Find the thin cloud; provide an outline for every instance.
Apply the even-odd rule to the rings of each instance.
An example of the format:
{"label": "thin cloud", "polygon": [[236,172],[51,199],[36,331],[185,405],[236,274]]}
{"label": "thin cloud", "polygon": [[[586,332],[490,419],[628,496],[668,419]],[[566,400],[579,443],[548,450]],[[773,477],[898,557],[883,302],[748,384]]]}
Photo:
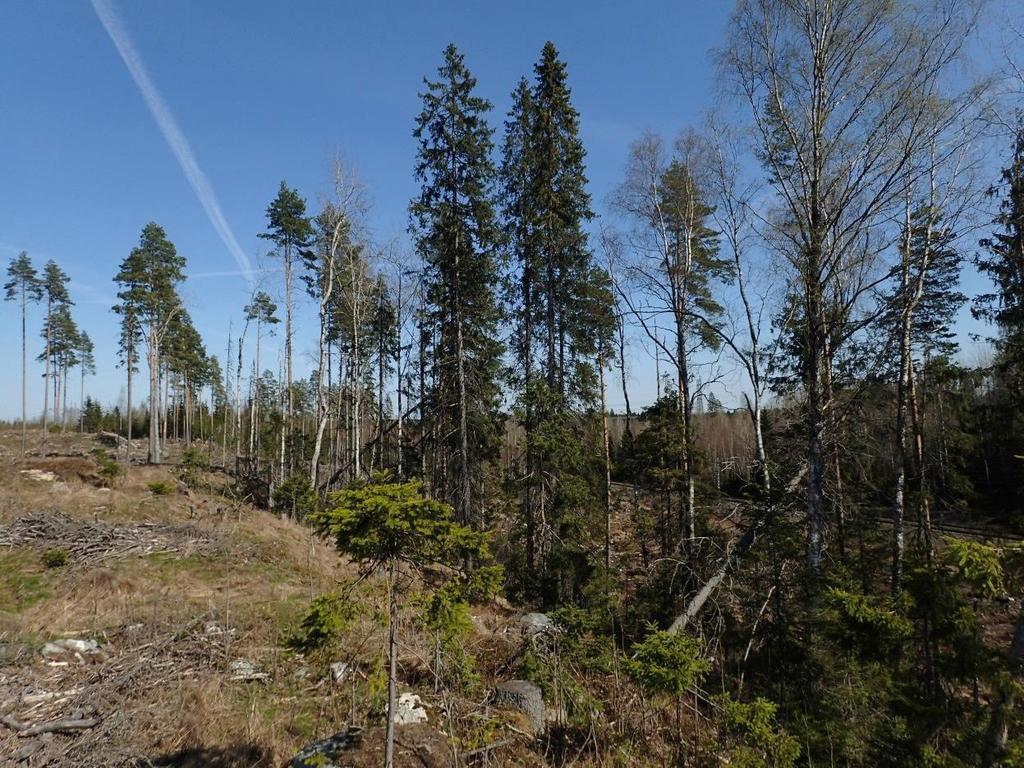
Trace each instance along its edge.
{"label": "thin cloud", "polygon": [[223,214],[216,196],[205,174],[200,167],[185,137],[164,100],[151,79],[140,57],[115,10],[108,0],[91,0],[95,12],[121,57],[145,101],[151,113],[214,228],[239,267],[242,275],[252,284],[253,279],[251,262],[239,244]]}
{"label": "thin cloud", "polygon": [[[239,270],[229,270],[227,271],[217,271],[191,272],[186,276],[191,280],[195,279],[218,278],[244,276],[250,280],[252,276],[251,272],[248,274]],[[283,268],[267,268],[259,270],[263,273],[283,272]]]}

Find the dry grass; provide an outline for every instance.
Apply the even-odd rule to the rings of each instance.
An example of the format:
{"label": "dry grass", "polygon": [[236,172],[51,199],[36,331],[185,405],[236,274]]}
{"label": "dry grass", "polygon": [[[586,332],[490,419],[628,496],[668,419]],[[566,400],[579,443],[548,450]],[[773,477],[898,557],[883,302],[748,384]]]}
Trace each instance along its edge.
{"label": "dry grass", "polygon": [[[106,489],[94,451],[102,446],[87,435],[50,436],[48,456],[20,458],[20,433],[0,431],[0,718],[9,715],[26,724],[89,713],[101,721],[96,727],[43,741],[33,761],[48,757],[54,765],[277,766],[303,745],[354,724],[366,728],[362,745],[346,756],[351,765],[380,765],[383,747],[380,727],[384,698],[383,588],[374,578],[362,582],[351,598],[359,602],[355,622],[328,648],[303,657],[286,646],[314,597],[355,581],[356,570],[302,526],[238,502],[221,492],[228,480],[222,473],[207,472],[202,491],[181,484],[174,467],[133,465]],[[412,594],[405,595],[410,606],[403,622],[399,690],[415,690],[434,706],[430,726],[402,729],[397,765],[447,765],[449,755],[440,701],[434,696],[429,662],[433,638],[416,629]],[[476,611],[477,633],[467,640],[467,652],[480,657],[481,697],[457,705],[472,724],[488,720],[482,697],[493,676],[510,672],[506,663],[517,647],[504,633],[515,620],[512,610]],[[102,659],[53,667],[39,653],[45,641],[65,637],[96,639],[103,650]],[[270,679],[258,683],[232,679],[232,661],[245,658]],[[0,759],[33,742],[0,725]],[[351,680],[335,685],[329,674],[330,663],[341,659],[358,671]],[[54,482],[30,478],[24,468],[54,473]],[[167,484],[173,491],[165,496],[150,491],[152,483]],[[502,763],[509,746],[491,753],[492,764]],[[57,549],[66,556],[46,558]]]}
{"label": "dry grass", "polygon": [[[24,722],[42,722],[93,705],[103,723],[89,732],[55,736],[43,749],[60,764],[117,765],[144,758],[166,765],[275,765],[313,736],[331,731],[344,721],[352,703],[329,687],[325,698],[319,670],[306,678],[293,675],[304,662],[282,647],[282,640],[297,624],[311,597],[330,589],[352,572],[336,554],[302,527],[212,493],[192,491],[180,484],[170,467],[134,466],[109,489],[103,488],[91,452],[97,445],[82,436],[50,437],[51,456],[17,459],[20,434],[0,434],[0,534],[19,531],[0,552],[0,715],[14,714]],[[38,653],[45,639],[82,636],[99,640],[106,657],[102,663],[49,666]],[[231,681],[229,663],[243,657],[272,674],[269,684]],[[156,542],[150,549],[107,551],[108,538],[130,543],[133,530]],[[27,745],[11,731],[0,727],[0,755],[11,754]],[[46,568],[42,553],[62,547],[70,553],[64,566]],[[173,484],[176,493],[157,497],[147,487],[157,481]],[[58,476],[53,482],[30,479],[21,469],[40,469]],[[56,693],[43,708],[31,705],[42,694]]]}

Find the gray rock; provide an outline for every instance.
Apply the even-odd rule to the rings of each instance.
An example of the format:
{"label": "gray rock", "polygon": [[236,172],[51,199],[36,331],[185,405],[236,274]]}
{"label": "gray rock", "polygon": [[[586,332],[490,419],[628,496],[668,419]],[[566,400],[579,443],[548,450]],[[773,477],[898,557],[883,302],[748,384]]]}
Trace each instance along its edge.
{"label": "gray rock", "polygon": [[347,730],[339,732],[325,739],[306,746],[294,757],[290,764],[291,768],[340,768],[335,761],[345,750],[358,746],[363,728],[356,726],[350,726]]}
{"label": "gray rock", "polygon": [[122,447],[127,443],[127,439],[115,433],[105,432],[98,432],[95,439],[103,445],[110,447]]}
{"label": "gray rock", "polygon": [[332,680],[335,684],[341,684],[349,680],[352,674],[352,668],[348,663],[341,661],[330,664],[330,669]]}
{"label": "gray rock", "polygon": [[522,680],[510,680],[497,685],[492,696],[492,703],[496,706],[515,710],[523,714],[528,725],[534,735],[542,733],[545,727],[545,708],[542,693],[539,687],[528,681]]}
{"label": "gray rock", "polygon": [[45,470],[35,469],[20,470],[21,475],[30,480],[42,482],[55,482],[59,477],[53,472]]}
{"label": "gray rock", "polygon": [[522,616],[520,620],[520,625],[524,634],[531,638],[543,633],[553,632],[555,629],[555,623],[544,613],[531,612]]}
{"label": "gray rock", "polygon": [[231,680],[245,682],[258,681],[263,682],[268,680],[270,676],[268,673],[259,671],[253,662],[244,658],[239,658],[232,661],[229,666],[229,671],[231,674]]}
{"label": "gray rock", "polygon": [[73,661],[80,663],[90,663],[103,661],[106,657],[96,641],[89,639],[65,638],[46,643],[41,650],[42,654],[50,663],[63,665]]}
{"label": "gray rock", "polygon": [[415,694],[406,692],[400,695],[397,702],[396,710],[393,716],[393,722],[397,725],[409,725],[417,723],[426,723],[428,720],[427,712],[419,696]]}

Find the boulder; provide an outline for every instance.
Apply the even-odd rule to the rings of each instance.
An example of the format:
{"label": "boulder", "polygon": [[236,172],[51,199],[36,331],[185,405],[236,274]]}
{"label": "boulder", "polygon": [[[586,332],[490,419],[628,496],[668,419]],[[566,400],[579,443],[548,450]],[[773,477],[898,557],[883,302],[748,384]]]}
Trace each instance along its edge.
{"label": "boulder", "polygon": [[58,477],[54,472],[46,470],[34,469],[20,470],[20,474],[27,479],[42,482],[47,482],[51,483],[56,481]]}
{"label": "boulder", "polygon": [[523,680],[510,680],[497,685],[492,696],[492,702],[495,706],[511,709],[519,712],[523,715],[527,725],[533,734],[537,735],[543,732],[545,728],[545,706],[540,688],[531,682]]}
{"label": "boulder", "polygon": [[127,439],[115,433],[102,431],[102,432],[97,433],[96,438],[97,441],[106,446],[116,448],[122,447],[127,443]]}
{"label": "boulder", "polygon": [[270,676],[268,673],[259,671],[255,664],[250,660],[243,658],[238,658],[230,662],[229,669],[232,681],[250,682],[255,681],[264,682],[268,680]]}
{"label": "boulder", "polygon": [[44,645],[41,652],[45,659],[52,664],[63,665],[71,662],[86,663],[102,662],[106,657],[96,641],[89,639],[65,638],[49,642]]}
{"label": "boulder", "polygon": [[531,638],[544,633],[549,633],[555,631],[555,624],[545,613],[532,612],[524,615],[520,618],[520,624],[523,634]]}
{"label": "boulder", "polygon": [[352,674],[352,667],[346,662],[340,661],[331,664],[330,669],[332,681],[336,684],[341,684],[349,680]]}
{"label": "boulder", "polygon": [[409,725],[417,723],[426,723],[428,720],[426,709],[419,696],[415,694],[406,692],[400,695],[397,702],[396,710],[393,716],[393,720],[396,725]]}
{"label": "boulder", "polygon": [[358,746],[361,738],[362,728],[357,726],[350,726],[346,731],[341,731],[329,737],[306,746],[293,758],[290,764],[291,768],[340,768],[335,760],[340,757],[344,751]]}

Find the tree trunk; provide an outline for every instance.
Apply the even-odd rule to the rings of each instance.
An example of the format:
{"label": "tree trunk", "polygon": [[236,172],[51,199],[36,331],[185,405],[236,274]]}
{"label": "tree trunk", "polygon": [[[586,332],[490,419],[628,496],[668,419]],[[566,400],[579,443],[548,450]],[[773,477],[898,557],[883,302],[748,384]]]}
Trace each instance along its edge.
{"label": "tree trunk", "polygon": [[21,448],[22,458],[26,456],[27,448],[27,344],[26,329],[27,297],[25,285],[23,280],[21,287],[21,324],[22,358],[21,395],[22,417],[21,421],[22,435]]}
{"label": "tree trunk", "polygon": [[327,257],[331,260],[327,266],[327,282],[323,289],[319,306],[320,329],[318,351],[317,392],[317,416],[318,420],[310,471],[311,485],[315,490],[318,486],[319,468],[323,437],[328,424],[330,412],[329,389],[324,389],[325,363],[329,369],[328,325],[327,310],[333,290],[333,252]]}
{"label": "tree trunk", "polygon": [[126,401],[127,411],[126,415],[127,419],[127,428],[126,432],[127,436],[125,457],[126,465],[130,465],[131,461],[132,442],[132,392],[133,374],[134,356],[135,352],[134,347],[134,342],[131,338],[131,333],[129,337],[126,356],[127,362],[127,390]]}
{"label": "tree trunk", "polygon": [[49,424],[48,415],[49,405],[50,371],[51,324],[52,318],[52,302],[48,295],[47,300],[47,308],[45,326],[45,342],[44,385],[43,422],[43,430],[41,450],[41,455],[46,456],[46,450]]}
{"label": "tree trunk", "polygon": [[695,442],[691,394],[689,385],[688,364],[685,346],[685,339],[680,331],[678,356],[679,395],[683,418],[684,442],[684,493],[681,538],[683,539],[685,550],[691,558],[695,555],[696,534],[695,529]]}
{"label": "tree trunk", "polygon": [[602,437],[605,487],[605,525],[604,560],[606,574],[610,574],[611,558],[612,497],[610,449],[606,395],[603,342],[599,341],[598,358],[598,364],[602,426]]}
{"label": "tree trunk", "polygon": [[285,340],[286,374],[286,396],[284,404],[285,409],[281,433],[281,442],[282,460],[281,479],[284,480],[284,459],[285,433],[290,430],[293,409],[292,374],[292,260],[291,247],[286,244],[284,251],[285,284],[286,296],[286,336]]}
{"label": "tree trunk", "polygon": [[85,414],[84,405],[84,390],[85,368],[84,360],[80,368],[80,380],[79,419],[79,431],[84,433],[84,418]]}
{"label": "tree trunk", "polygon": [[149,370],[150,385],[149,408],[149,443],[147,461],[151,464],[158,464],[160,460],[159,431],[159,411],[160,393],[159,370],[159,349],[155,329],[150,330],[147,353],[147,359]]}
{"label": "tree trunk", "polygon": [[388,565],[387,584],[388,600],[388,699],[385,744],[385,768],[393,768],[394,762],[395,720],[397,705],[396,688],[398,644],[397,627],[398,617],[396,587],[397,571],[396,560],[390,559]]}
{"label": "tree trunk", "polygon": [[61,378],[61,433],[65,434],[67,430],[67,405],[69,370],[67,363],[64,363]]}

